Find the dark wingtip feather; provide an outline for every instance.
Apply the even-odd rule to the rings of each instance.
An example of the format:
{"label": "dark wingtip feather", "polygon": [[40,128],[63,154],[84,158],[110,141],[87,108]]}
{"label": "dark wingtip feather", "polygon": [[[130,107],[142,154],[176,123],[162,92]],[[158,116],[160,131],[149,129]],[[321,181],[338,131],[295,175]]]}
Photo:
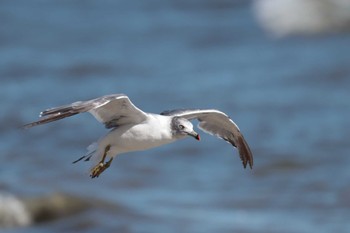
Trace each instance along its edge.
{"label": "dark wingtip feather", "polygon": [[80,112],[67,112],[63,113],[58,113],[50,115],[47,116],[37,121],[27,124],[26,124],[21,128],[25,129],[28,129],[32,127],[48,123],[55,121],[71,116],[78,114]]}
{"label": "dark wingtip feather", "polygon": [[41,123],[35,122],[31,122],[33,123],[29,123],[24,125],[19,128],[25,130],[26,130],[40,124]]}
{"label": "dark wingtip feather", "polygon": [[243,137],[244,136],[239,136],[238,139],[238,148],[241,160],[242,160],[243,166],[245,169],[249,163],[249,166],[252,170],[253,164],[253,156],[251,151],[247,143]]}

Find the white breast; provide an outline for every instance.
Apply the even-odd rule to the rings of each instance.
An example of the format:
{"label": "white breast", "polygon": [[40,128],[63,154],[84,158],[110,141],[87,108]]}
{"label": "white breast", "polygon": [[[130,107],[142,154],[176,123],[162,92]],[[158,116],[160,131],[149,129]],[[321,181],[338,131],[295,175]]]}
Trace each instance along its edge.
{"label": "white breast", "polygon": [[111,153],[119,154],[127,152],[132,151],[144,150],[170,143],[175,141],[177,139],[172,137],[172,134],[170,128],[170,122],[171,118],[167,116],[163,116],[154,114],[150,114],[148,120],[143,123],[134,125],[124,125],[117,128],[111,131],[102,139],[100,144],[106,145],[111,144]]}

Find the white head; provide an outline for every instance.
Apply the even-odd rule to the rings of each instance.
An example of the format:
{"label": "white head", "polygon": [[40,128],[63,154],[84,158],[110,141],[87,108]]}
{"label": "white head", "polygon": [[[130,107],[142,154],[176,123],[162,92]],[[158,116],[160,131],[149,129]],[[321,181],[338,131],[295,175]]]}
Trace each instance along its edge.
{"label": "white head", "polygon": [[181,138],[186,136],[190,136],[196,139],[196,140],[200,140],[200,137],[198,133],[193,130],[193,126],[191,122],[188,120],[184,118],[178,117],[173,117],[171,123],[171,129],[174,136]]}

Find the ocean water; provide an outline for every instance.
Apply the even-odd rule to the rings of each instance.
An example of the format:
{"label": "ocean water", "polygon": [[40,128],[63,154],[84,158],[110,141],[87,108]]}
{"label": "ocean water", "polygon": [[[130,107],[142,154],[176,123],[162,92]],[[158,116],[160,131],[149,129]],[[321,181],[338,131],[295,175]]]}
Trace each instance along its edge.
{"label": "ocean water", "polygon": [[[0,115],[0,190],[21,197],[36,197],[56,192],[68,193],[91,201],[104,200],[108,205],[98,205],[79,214],[46,223],[23,228],[1,229],[1,232],[141,232],[149,233],[164,232],[234,232],[251,233],[258,232],[317,233],[350,231],[350,143],[350,34],[336,34],[319,37],[292,37],[279,40],[271,38],[262,31],[256,21],[249,1],[206,0],[90,1],[42,1],[0,1],[0,100],[2,109]],[[216,108],[225,112],[238,124],[254,154],[254,170],[243,169],[236,151],[223,141],[201,132],[201,142],[189,139],[147,151],[120,155],[98,179],[89,179],[90,163],[71,163],[84,153],[87,146],[107,132],[92,116],[86,114],[26,131],[18,130],[19,126],[37,119],[38,113],[46,108],[112,93],[126,93],[139,108],[149,112],[157,112],[177,108]]]}

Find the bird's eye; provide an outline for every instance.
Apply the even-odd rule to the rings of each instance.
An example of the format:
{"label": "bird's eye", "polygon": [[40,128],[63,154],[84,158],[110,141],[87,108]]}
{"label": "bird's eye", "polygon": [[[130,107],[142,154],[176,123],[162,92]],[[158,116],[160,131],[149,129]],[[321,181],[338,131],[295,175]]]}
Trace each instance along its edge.
{"label": "bird's eye", "polygon": [[183,125],[179,125],[179,129],[182,130],[185,128]]}

